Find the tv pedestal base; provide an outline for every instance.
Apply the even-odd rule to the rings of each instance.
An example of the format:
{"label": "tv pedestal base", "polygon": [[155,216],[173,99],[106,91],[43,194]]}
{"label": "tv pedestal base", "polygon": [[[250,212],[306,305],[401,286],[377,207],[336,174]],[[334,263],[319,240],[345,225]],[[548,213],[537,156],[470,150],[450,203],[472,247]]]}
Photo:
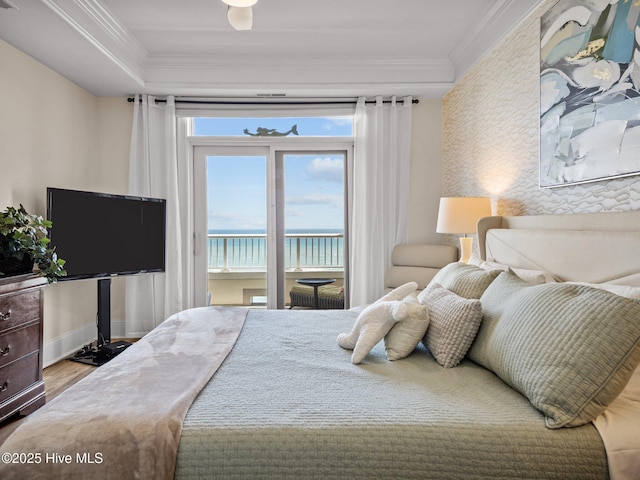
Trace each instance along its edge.
{"label": "tv pedestal base", "polygon": [[85,347],[74,355],[70,360],[90,365],[97,366],[103,365],[123,351],[132,344],[128,342],[122,341],[111,342],[111,325],[110,294],[111,278],[98,279],[97,286],[97,298],[98,302],[97,323],[97,335],[96,348],[90,345]]}
{"label": "tv pedestal base", "polygon": [[85,348],[76,353],[73,357],[69,358],[69,360],[85,364],[96,366],[100,366],[108,362],[131,345],[129,342],[123,341],[117,341],[94,348]]}

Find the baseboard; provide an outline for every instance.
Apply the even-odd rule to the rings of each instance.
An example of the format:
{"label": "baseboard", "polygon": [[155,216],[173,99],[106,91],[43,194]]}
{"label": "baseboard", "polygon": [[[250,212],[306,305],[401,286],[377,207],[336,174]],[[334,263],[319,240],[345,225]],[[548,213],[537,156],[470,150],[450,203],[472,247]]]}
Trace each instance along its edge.
{"label": "baseboard", "polygon": [[[74,354],[83,347],[96,339],[97,332],[96,325],[92,323],[86,325],[64,335],[45,343],[43,347],[43,366],[47,367]],[[125,324],[124,320],[112,320],[111,325],[111,338],[124,338]]]}

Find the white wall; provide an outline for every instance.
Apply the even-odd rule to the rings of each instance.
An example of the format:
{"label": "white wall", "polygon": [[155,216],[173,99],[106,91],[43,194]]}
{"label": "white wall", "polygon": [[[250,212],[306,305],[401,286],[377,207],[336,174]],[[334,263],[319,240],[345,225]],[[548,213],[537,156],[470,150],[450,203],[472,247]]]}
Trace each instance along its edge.
{"label": "white wall", "polygon": [[413,106],[411,144],[410,222],[409,243],[423,243],[440,244],[442,240],[441,235],[435,233],[439,201],[441,195],[442,159],[442,103],[440,99],[420,99],[419,104]]}
{"label": "white wall", "polygon": [[[126,193],[128,185],[128,161],[132,114],[132,108],[125,98],[97,98],[0,39],[0,94],[3,98],[0,113],[0,209],[22,203],[29,212],[46,216],[46,186],[120,193]],[[96,336],[95,320],[97,305],[96,280],[83,280],[56,284],[45,287],[44,356],[46,364],[68,355]],[[117,321],[124,318],[122,279],[116,279],[112,287],[112,318]]]}

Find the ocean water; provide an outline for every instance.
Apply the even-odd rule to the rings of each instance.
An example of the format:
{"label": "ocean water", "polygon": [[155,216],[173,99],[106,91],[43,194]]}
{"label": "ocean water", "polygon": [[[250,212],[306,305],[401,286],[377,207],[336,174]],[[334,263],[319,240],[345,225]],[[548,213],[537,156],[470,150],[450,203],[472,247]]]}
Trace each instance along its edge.
{"label": "ocean water", "polygon": [[[256,230],[221,229],[208,231],[210,235],[217,235],[208,239],[208,264],[210,269],[218,269],[227,268],[231,270],[254,269],[266,269],[266,239],[264,230]],[[285,262],[285,268],[326,267],[343,267],[344,246],[343,229],[287,229],[284,248]],[[336,237],[326,237],[327,234],[340,235]],[[225,242],[226,244],[226,263],[225,260]]]}

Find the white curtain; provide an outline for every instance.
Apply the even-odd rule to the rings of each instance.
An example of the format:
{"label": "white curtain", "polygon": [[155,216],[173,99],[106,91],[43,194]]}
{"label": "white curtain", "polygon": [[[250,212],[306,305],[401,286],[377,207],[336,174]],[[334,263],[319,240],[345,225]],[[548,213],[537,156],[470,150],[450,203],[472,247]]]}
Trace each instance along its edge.
{"label": "white curtain", "polygon": [[156,97],[145,95],[136,95],[134,102],[133,124],[130,157],[129,190],[130,195],[163,198],[167,201],[166,260],[165,273],[144,274],[128,277],[126,282],[125,325],[126,337],[139,337],[150,331],[169,316],[185,308],[183,285],[184,252],[183,247],[183,230],[180,217],[181,203],[180,187],[181,179],[177,150],[177,128],[174,97],[168,97],[165,103],[156,103]]}
{"label": "white curtain", "polygon": [[411,120],[411,96],[396,102],[395,96],[389,104],[377,96],[375,103],[367,103],[364,98],[359,98],[356,106],[352,204],[350,214],[350,244],[349,251],[350,279],[349,283],[350,305],[355,306],[370,303],[380,297],[384,291],[386,271],[390,263],[390,257],[394,244],[408,243],[408,234]]}

